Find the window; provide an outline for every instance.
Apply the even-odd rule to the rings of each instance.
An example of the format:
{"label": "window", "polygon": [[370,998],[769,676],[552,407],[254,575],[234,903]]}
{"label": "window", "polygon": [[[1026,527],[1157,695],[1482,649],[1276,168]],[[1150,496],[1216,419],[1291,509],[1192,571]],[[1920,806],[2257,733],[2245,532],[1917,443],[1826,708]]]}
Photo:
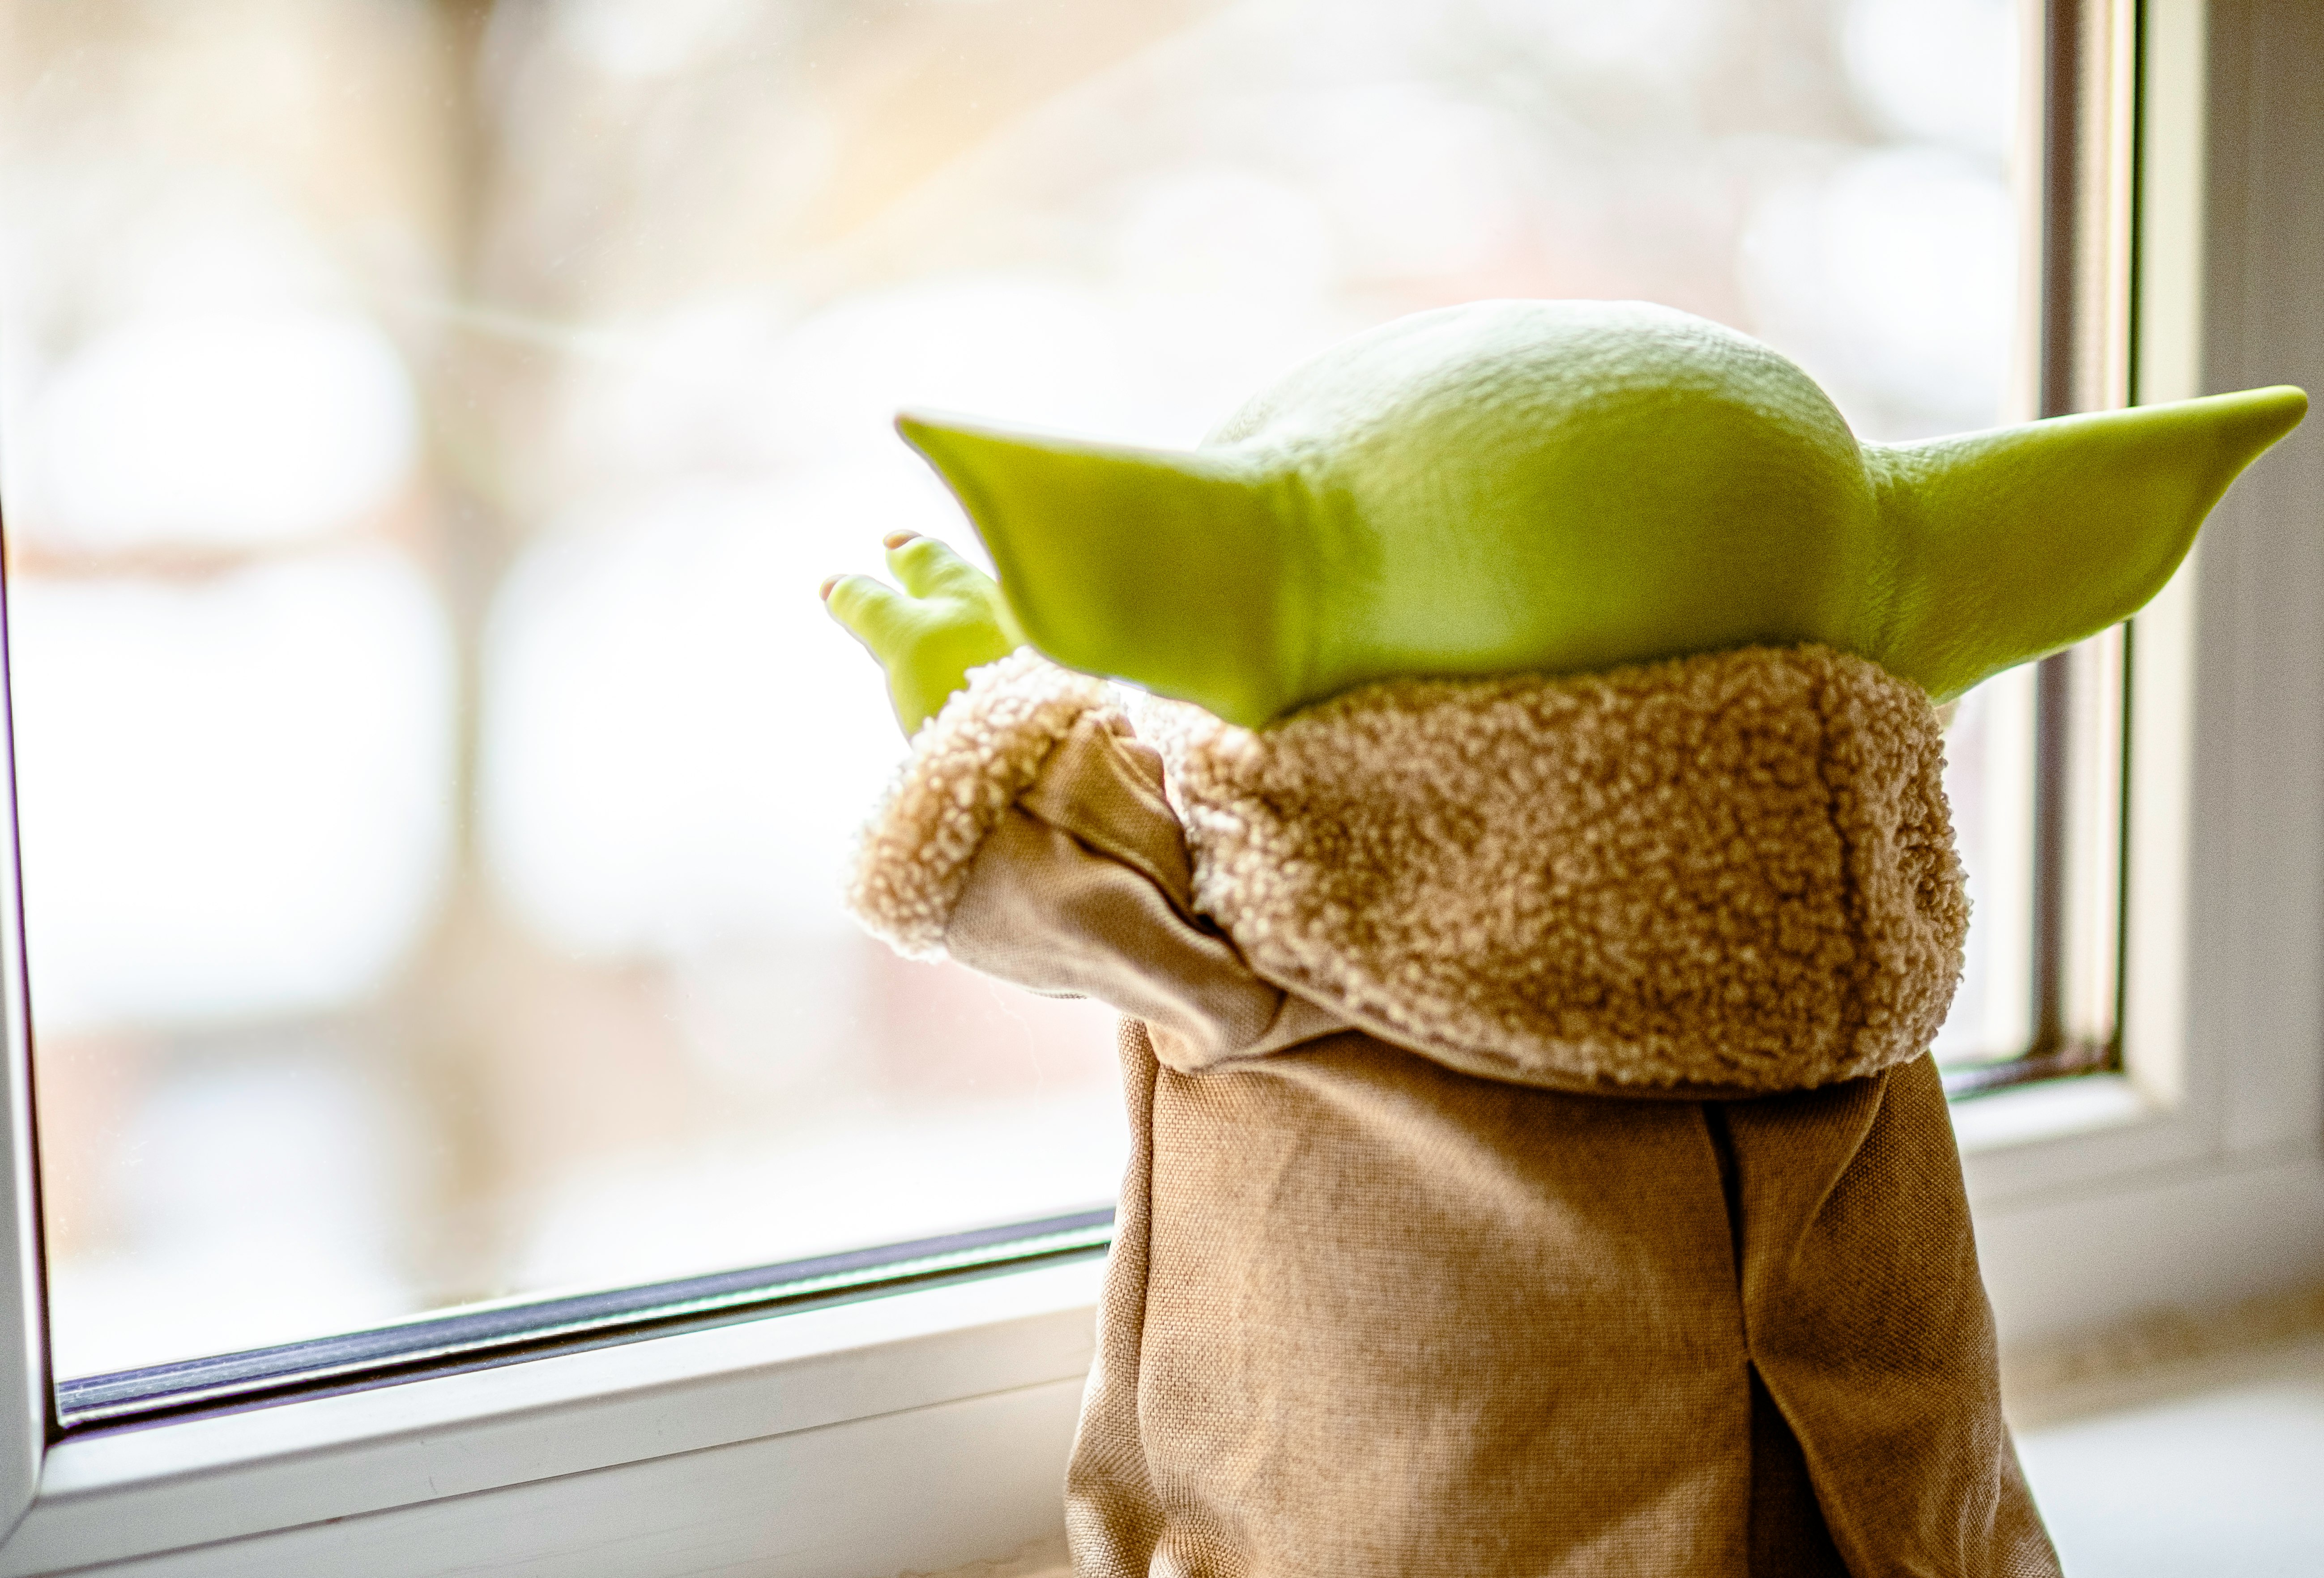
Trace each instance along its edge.
{"label": "window", "polygon": [[[1593,7],[1333,8],[1342,53],[1315,55],[1311,5],[1030,12],[1011,30],[974,11],[591,4],[472,10],[331,0],[179,18],[19,6],[7,158],[23,197],[8,310],[18,355],[5,396],[19,775],[53,1356],[67,1427],[247,1397],[314,1369],[316,1352],[168,1370],[477,1305],[575,1294],[539,1324],[605,1331],[608,1290],[685,1280],[659,1302],[733,1308],[730,1272],[1102,1209],[1121,1161],[1108,1014],[893,959],[838,913],[847,841],[899,751],[877,676],[808,599],[827,569],[866,563],[887,528],[967,533],[888,418],[911,402],[1190,444],[1247,394],[1350,330],[1416,307],[1504,292],[1648,294],[1765,332],[1807,361],[1876,437],[1987,427],[2008,414],[2015,284],[2011,14],[2000,0]],[[2010,1059],[2028,1041],[2029,707],[1978,697],[1963,718],[1955,784],[1986,921],[1948,1050]],[[471,1322],[399,1330],[393,1350],[438,1353]]]}
{"label": "window", "polygon": [[[1116,1125],[1102,1032],[859,950],[825,907],[834,850],[892,753],[873,678],[804,600],[890,525],[944,519],[881,423],[905,398],[1181,442],[1303,349],[1397,311],[1492,292],[1650,294],[1758,329],[1803,360],[1879,437],[1977,425],[2004,411],[2013,224],[1993,96],[1928,95],[1895,64],[1977,45],[1989,71],[2015,35],[1999,6],[1916,35],[1925,6],[1834,5],[1410,7],[1139,6],[387,5],[207,10],[199,26],[140,11],[11,5],[8,192],[64,232],[19,240],[8,279],[10,605],[58,1372],[69,1380],[362,1328],[348,1366],[440,1362],[428,1310],[537,1334],[537,1299],[1041,1217],[1055,1265],[974,1280],[978,1244],[785,1284],[794,1315],[687,1329],[718,1307],[660,1311],[673,1335],[515,1363],[133,1429],[53,1434],[42,1364],[11,1377],[33,1437],[12,1471],[33,1509],[0,1551],[0,1574],[191,1548],[167,1571],[413,1571],[447,1552],[539,1572],[897,1571],[1001,1555],[1047,1537],[1089,1339],[1088,1216],[1110,1187]],[[2122,759],[2084,700],[2133,678],[2121,1071],[2004,1091],[1960,1109],[1997,1305],[2020,1336],[2135,1307],[2143,1266],[2230,1294],[2287,1274],[2285,1224],[2318,1220],[2317,1060],[2307,901],[2324,789],[2282,721],[2314,665],[2295,650],[2301,497],[2257,476],[2229,503],[2202,572],[2061,714],[2056,679],[1975,701],[1956,726],[1956,790],[1986,897],[1982,976],[1948,1031],[1964,1069],[2019,1054],[2075,980],[2113,1039],[2112,855],[2103,814],[2062,840],[2034,788],[2042,745],[2084,764]],[[2148,398],[2280,378],[2318,381],[2313,347],[2236,341],[2280,299],[2221,286],[2275,218],[2233,206],[2268,167],[2212,94],[2299,126],[2301,55],[2251,15],[2156,3],[2144,14],[2136,380]],[[134,1221],[151,1244],[198,1241],[263,1295],[234,1307],[202,1271],[123,1267]],[[802,774],[742,723],[789,678],[786,700],[833,749]],[[13,1186],[26,1312],[39,1307],[21,1064]],[[2082,920],[2046,978],[2030,964],[2041,904]],[[108,1273],[168,1318],[109,1331]],[[145,1197],[99,1179],[129,1135]],[[835,1305],[852,1277],[916,1289]]]}

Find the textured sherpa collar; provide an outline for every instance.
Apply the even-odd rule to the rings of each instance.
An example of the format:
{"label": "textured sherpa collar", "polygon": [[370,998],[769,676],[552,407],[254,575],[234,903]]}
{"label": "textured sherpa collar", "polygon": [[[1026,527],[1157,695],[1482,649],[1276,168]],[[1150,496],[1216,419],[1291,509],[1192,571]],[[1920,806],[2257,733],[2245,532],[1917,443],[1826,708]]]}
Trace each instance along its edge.
{"label": "textured sherpa collar", "polygon": [[1033,781],[1055,748],[1084,714],[1111,711],[1108,683],[1058,667],[1027,647],[970,674],[969,683],[914,735],[911,751],[858,840],[846,903],[866,929],[906,957],[934,961],[944,957],[943,939],[977,852],[1002,815]]}
{"label": "textured sherpa collar", "polygon": [[1257,972],[1386,1037],[1470,1072],[1544,1084],[1756,1091],[1805,1087],[1864,1075],[1920,1054],[1940,1028],[1957,984],[1969,913],[1941,785],[1941,726],[1924,694],[1868,662],[1819,647],[1735,650],[1578,678],[1397,682],[1364,688],[1255,733],[1178,702],[1143,708],[1139,732],[1161,750],[1194,855],[1196,906],[1220,922]]}
{"label": "textured sherpa collar", "polygon": [[[1139,706],[1137,732],[1160,749],[1194,860],[1195,906],[1223,927],[1256,973],[1375,1033],[1468,1073],[1564,1087],[1743,1093],[1806,1087],[1877,1071],[1924,1050],[1942,1021],[1958,978],[1968,912],[1941,787],[1941,729],[1925,696],[1868,662],[1816,647],[1740,650],[1571,679],[1400,682],[1364,688],[1255,733],[1179,702]],[[1106,688],[1023,652],[983,672],[917,739],[912,760],[865,834],[851,902],[870,928],[908,953],[932,958],[982,839],[1083,713],[1112,710]]]}

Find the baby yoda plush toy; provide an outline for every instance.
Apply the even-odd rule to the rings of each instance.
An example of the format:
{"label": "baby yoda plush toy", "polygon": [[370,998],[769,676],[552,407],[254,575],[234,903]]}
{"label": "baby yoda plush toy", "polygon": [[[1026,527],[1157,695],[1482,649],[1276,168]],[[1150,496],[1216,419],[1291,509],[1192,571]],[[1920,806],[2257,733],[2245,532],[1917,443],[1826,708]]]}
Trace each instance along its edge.
{"label": "baby yoda plush toy", "polygon": [[1812,381],[1762,344],[1683,314],[1634,304],[1498,302],[1419,315],[1357,338],[1293,374],[1191,454],[1148,452],[908,416],[899,425],[960,497],[1001,573],[998,586],[928,537],[890,539],[897,592],[862,576],[825,583],[830,610],[885,665],[912,756],[865,834],[851,900],[865,924],[900,950],[1118,1007],[1134,1143],[1067,1501],[1076,1572],[1089,1578],[1480,1578],[1506,1574],[2050,1574],[2057,1569],[2000,1416],[1989,1317],[1931,1044],[1955,989],[1968,913],[1943,795],[1937,702],[2127,617],[2163,583],[2235,474],[2301,418],[2301,392],[2280,388],[1893,447],[1859,444]]}

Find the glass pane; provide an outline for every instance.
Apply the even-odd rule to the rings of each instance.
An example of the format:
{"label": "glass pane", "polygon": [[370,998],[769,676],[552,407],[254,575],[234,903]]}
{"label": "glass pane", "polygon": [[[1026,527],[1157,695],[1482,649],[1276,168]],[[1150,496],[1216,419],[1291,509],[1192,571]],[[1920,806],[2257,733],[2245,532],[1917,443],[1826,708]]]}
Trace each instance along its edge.
{"label": "glass pane", "polygon": [[[0,376],[29,917],[58,1365],[69,1376],[325,1333],[477,1299],[669,1277],[1049,1213],[1110,1197],[1123,1146],[1107,1014],[892,959],[854,933],[835,900],[851,832],[901,753],[874,671],[815,606],[824,573],[872,566],[885,529],[964,534],[946,500],[886,425],[907,401],[1156,442],[1186,444],[1286,366],[1350,332],[1416,308],[1494,295],[1649,297],[1757,332],[1804,362],[1869,437],[1987,426],[2001,415],[2015,329],[2012,9],[2001,0],[1461,0],[893,1],[419,0],[4,0]],[[2008,702],[1986,697],[1964,711],[1955,801],[1984,892],[2009,893],[2022,843]],[[2009,1018],[2016,936],[1982,903],[1960,1046]]]}
{"label": "glass pane", "polygon": [[2034,1034],[2034,923],[2035,700],[2034,670],[2028,665],[1997,675],[1961,699],[1948,732],[1946,784],[1973,914],[1961,978],[1950,1016],[1935,1042],[1936,1058],[1948,1068],[2016,1058],[2024,1052]]}

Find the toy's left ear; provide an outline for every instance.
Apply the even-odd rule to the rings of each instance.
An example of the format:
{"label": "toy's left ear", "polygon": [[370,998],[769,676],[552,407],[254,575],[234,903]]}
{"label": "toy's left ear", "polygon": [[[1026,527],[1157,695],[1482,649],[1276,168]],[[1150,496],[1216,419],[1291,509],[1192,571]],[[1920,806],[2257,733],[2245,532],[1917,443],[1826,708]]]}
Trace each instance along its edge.
{"label": "toy's left ear", "polygon": [[2190,547],[2202,520],[2243,469],[2301,420],[2308,399],[2298,388],[2282,386],[2168,404],[2070,417],[1908,445],[1865,445],[1865,459],[1878,493],[1887,573],[1879,578],[1889,606],[1866,610],[1865,654],[1945,702],[2000,670],[2064,647],[2127,618],[2160,591]]}
{"label": "toy's left ear", "polygon": [[1296,477],[1231,454],[1151,450],[1015,431],[964,419],[908,412],[896,419],[899,432],[928,460],[958,498],[991,555],[1010,609],[1032,645],[1066,667],[1132,681],[1159,693],[1196,702],[1229,720],[1256,727],[1293,702],[1310,662],[1313,631],[1299,568],[1308,558]]}

